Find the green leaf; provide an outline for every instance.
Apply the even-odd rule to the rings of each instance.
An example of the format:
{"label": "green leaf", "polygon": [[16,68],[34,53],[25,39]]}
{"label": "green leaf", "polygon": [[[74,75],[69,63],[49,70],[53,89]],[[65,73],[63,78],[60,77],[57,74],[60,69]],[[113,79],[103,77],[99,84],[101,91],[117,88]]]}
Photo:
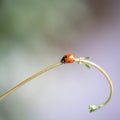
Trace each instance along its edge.
{"label": "green leaf", "polygon": [[84,62],[84,65],[89,69],[91,69],[91,66],[89,64],[85,64]]}
{"label": "green leaf", "polygon": [[89,108],[90,112],[94,112],[95,110],[99,109],[98,106],[93,105],[89,105]]}
{"label": "green leaf", "polygon": [[89,57],[84,57],[85,60],[89,60],[91,58]]}

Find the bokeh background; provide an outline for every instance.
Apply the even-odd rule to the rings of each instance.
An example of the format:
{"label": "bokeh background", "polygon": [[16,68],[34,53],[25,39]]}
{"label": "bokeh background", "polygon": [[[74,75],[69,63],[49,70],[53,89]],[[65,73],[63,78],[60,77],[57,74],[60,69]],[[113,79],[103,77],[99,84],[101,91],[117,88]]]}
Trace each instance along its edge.
{"label": "bokeh background", "polygon": [[98,105],[105,101],[109,95],[109,87],[105,79],[97,70],[93,68],[90,70],[84,66],[75,64],[63,65],[40,76],[27,84],[0,102],[0,120],[120,120],[120,89],[119,64],[120,58],[119,54],[120,50],[120,0],[48,0],[0,0],[0,94],[2,94],[31,75],[60,60],[65,53],[73,53],[76,57],[85,56],[90,56],[92,61],[104,68],[111,78],[114,86],[114,94],[112,99],[108,105],[102,109],[90,114],[88,110],[88,105],[93,104]]}

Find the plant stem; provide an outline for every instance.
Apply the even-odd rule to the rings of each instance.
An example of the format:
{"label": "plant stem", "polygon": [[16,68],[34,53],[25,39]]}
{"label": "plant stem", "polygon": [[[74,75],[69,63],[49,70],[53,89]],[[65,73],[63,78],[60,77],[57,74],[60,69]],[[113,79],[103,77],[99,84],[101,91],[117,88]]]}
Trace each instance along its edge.
{"label": "plant stem", "polygon": [[0,100],[4,99],[6,97],[21,87],[33,79],[48,71],[61,65],[63,64],[60,62],[54,64],[50,66],[49,66],[46,68],[42,70],[37,73],[34,74],[23,81],[8,91],[2,95],[0,96]]}
{"label": "plant stem", "polygon": [[[108,98],[104,103],[97,106],[93,105],[89,105],[90,112],[92,112],[99,109],[103,107],[107,104],[108,104],[112,97],[113,91],[113,86],[110,78],[107,74],[101,67],[96,64],[92,62],[87,60],[89,57],[82,57],[80,58],[75,58],[75,61],[79,64],[84,64],[86,67],[90,68],[90,66],[92,66],[99,70],[104,76],[107,80],[110,88],[110,94]],[[39,73],[34,74],[23,81],[8,91],[2,95],[0,96],[0,100],[4,99],[6,97],[15,91],[19,88],[21,87],[30,81],[44,73],[63,64],[62,62],[57,62],[59,63],[56,63],[38,72]]]}
{"label": "plant stem", "polygon": [[107,104],[108,104],[112,97],[113,93],[113,87],[110,77],[108,75],[101,67],[94,63],[90,61],[83,59],[79,59],[79,62],[78,60],[78,59],[75,61],[81,64],[82,63],[83,64],[87,64],[92,66],[99,70],[104,76],[107,80],[109,85],[110,90],[110,94],[108,98],[104,103],[97,106],[91,105],[89,106],[90,112],[92,112],[103,107]]}

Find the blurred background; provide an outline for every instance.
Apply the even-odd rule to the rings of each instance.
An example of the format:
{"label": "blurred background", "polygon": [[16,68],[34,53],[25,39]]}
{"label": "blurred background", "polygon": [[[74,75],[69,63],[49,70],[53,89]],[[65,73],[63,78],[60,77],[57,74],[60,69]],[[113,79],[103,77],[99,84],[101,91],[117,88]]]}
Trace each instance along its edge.
{"label": "blurred background", "polygon": [[84,66],[75,64],[63,65],[44,74],[30,82],[18,90],[1,101],[0,102],[0,120],[120,120],[120,107],[119,103],[120,99],[119,64],[120,58],[119,54],[120,48],[119,49],[120,43],[120,1],[118,0],[43,0],[0,0],[0,94],[2,94],[28,77],[46,67],[59,61],[65,53],[73,53],[76,57],[85,56],[90,56],[92,61],[104,68],[111,78],[114,86],[114,94],[112,99],[106,107],[90,114],[88,110],[88,105],[90,104],[97,105],[103,103],[109,95],[109,86],[105,79],[97,70],[93,68],[90,70]]}

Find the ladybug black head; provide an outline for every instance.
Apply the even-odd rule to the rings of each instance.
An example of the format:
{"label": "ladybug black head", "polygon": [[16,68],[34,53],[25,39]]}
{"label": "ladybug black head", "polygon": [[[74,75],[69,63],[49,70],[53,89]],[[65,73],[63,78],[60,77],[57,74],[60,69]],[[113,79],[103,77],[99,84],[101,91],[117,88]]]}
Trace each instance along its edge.
{"label": "ladybug black head", "polygon": [[67,56],[63,56],[60,62],[62,63],[66,63],[66,60]]}

